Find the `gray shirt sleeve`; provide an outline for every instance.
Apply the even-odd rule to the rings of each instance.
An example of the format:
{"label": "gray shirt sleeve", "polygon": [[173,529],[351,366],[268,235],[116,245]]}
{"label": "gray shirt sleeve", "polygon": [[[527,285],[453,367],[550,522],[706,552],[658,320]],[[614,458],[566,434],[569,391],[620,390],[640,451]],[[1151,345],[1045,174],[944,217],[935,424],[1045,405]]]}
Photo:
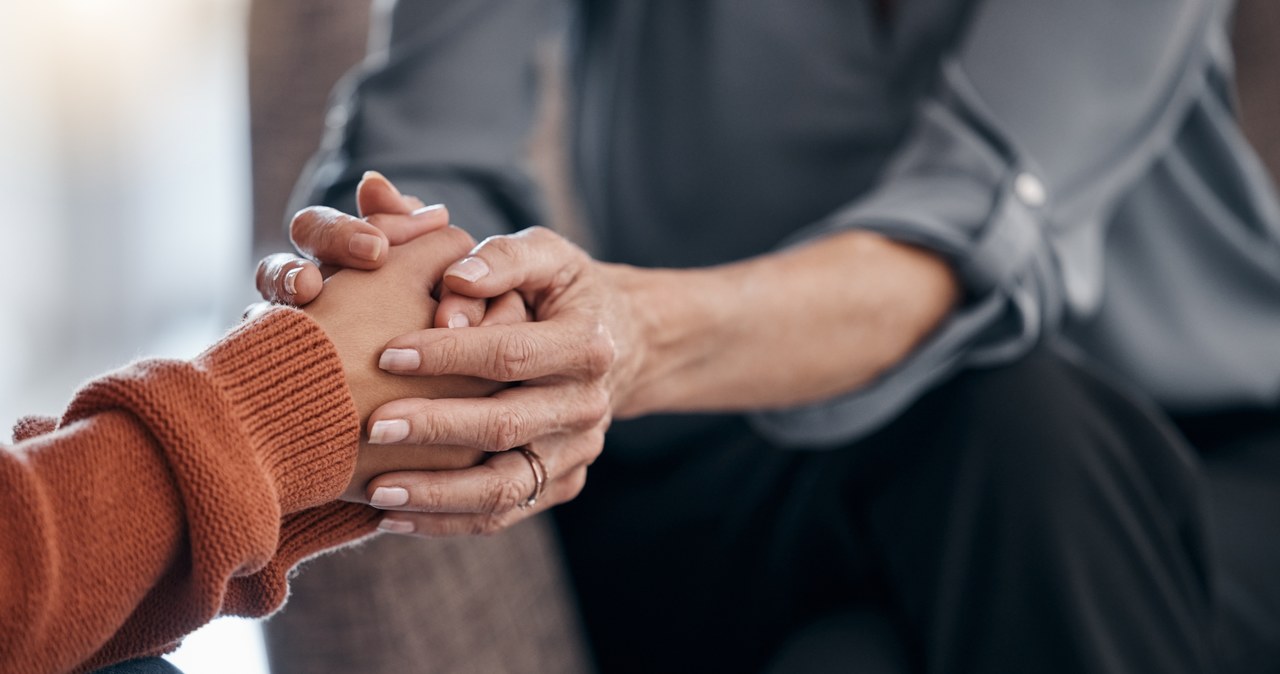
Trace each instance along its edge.
{"label": "gray shirt sleeve", "polygon": [[354,188],[366,170],[380,170],[403,191],[429,203],[446,202],[453,221],[479,239],[537,225],[540,209],[538,193],[525,169],[526,137],[531,127],[536,101],[536,48],[539,41],[563,23],[563,3],[549,0],[419,0],[375,3],[370,51],[366,61],[336,86],[326,118],[327,131],[319,152],[312,158],[291,199],[294,209],[319,202],[354,213]]}
{"label": "gray shirt sleeve", "polygon": [[937,90],[920,104],[917,120],[875,189],[793,238],[792,245],[856,227],[939,251],[953,264],[966,294],[962,306],[914,353],[872,384],[841,397],[798,408],[753,414],[755,428],[780,444],[795,446],[834,446],[854,439],[889,421],[936,382],[963,367],[999,364],[1016,358],[1060,326],[1064,315],[1087,312],[1101,294],[1104,228],[1117,201],[1172,142],[1188,110],[1205,89],[1214,14],[1227,9],[1215,0],[986,0],[976,4],[956,48],[943,60]]}

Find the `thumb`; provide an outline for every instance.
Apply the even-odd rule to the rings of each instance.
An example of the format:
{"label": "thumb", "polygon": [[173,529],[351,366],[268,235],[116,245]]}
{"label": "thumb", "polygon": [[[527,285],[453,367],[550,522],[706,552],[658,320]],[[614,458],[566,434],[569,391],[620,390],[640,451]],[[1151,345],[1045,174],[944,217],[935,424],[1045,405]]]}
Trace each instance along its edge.
{"label": "thumb", "polygon": [[356,196],[357,206],[362,218],[377,214],[406,215],[423,206],[422,202],[414,197],[402,195],[399,191],[387,178],[377,171],[366,171],[357,187]]}

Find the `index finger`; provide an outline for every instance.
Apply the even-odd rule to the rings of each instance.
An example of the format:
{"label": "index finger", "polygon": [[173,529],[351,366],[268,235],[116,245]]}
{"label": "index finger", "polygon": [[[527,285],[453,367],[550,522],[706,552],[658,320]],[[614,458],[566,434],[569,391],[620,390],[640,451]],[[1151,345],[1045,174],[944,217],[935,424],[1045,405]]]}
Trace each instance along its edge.
{"label": "index finger", "polygon": [[601,326],[583,321],[561,319],[515,325],[489,325],[458,330],[444,329],[429,329],[403,335],[388,342],[380,357],[379,368],[395,374],[434,376],[448,374],[466,375],[502,382],[524,381],[552,375],[576,375],[594,378],[602,376],[613,362],[615,355],[613,340]]}

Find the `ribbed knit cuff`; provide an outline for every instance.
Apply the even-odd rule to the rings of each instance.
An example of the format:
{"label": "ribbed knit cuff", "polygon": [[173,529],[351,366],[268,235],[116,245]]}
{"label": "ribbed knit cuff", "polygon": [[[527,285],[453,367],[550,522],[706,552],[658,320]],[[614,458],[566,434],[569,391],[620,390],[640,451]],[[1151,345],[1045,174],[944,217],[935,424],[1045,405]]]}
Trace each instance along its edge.
{"label": "ribbed knit cuff", "polygon": [[287,580],[299,563],[365,539],[377,532],[383,513],[366,505],[337,501],[286,517],[280,527],[280,546],[265,567],[251,575],[232,578],[222,608],[223,614],[254,618],[261,618],[272,614],[283,605],[289,591]]}
{"label": "ribbed knit cuff", "polygon": [[233,408],[263,468],[275,486],[283,516],[336,499],[354,474],[360,432],[358,416],[347,386],[339,356],[320,326],[299,310],[280,307],[231,331],[234,338],[225,339],[194,360],[194,365],[207,373]]}

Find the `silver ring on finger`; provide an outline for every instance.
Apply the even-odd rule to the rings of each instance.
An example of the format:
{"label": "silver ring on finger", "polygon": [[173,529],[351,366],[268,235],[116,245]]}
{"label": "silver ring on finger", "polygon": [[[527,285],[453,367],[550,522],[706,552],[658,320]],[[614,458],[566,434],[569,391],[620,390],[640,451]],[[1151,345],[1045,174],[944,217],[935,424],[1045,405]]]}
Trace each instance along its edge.
{"label": "silver ring on finger", "polygon": [[517,506],[521,509],[527,509],[533,507],[541,496],[543,492],[547,479],[547,471],[541,457],[535,452],[527,447],[520,447],[519,450],[528,462],[535,479],[535,486],[527,499]]}

